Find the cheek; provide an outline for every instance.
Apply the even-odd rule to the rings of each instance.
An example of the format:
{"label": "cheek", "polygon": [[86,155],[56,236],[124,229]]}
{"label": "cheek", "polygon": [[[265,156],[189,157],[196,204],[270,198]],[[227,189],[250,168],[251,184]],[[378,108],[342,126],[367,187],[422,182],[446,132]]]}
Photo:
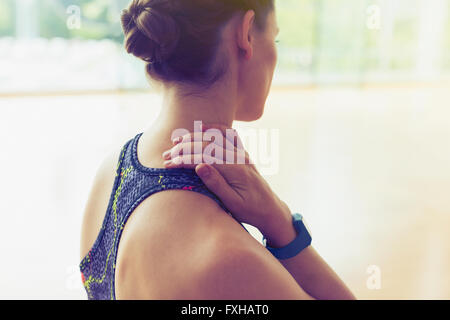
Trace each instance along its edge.
{"label": "cheek", "polygon": [[272,45],[267,48],[266,55],[266,65],[267,67],[265,71],[266,73],[265,78],[267,79],[267,83],[266,85],[270,87],[273,77],[277,62],[278,56],[277,50],[276,46]]}
{"label": "cheek", "polygon": [[267,78],[271,79],[277,63],[278,54],[276,45],[271,41],[268,41],[264,47],[263,51],[264,53],[264,59],[263,63],[265,67],[264,70],[265,73]]}
{"label": "cheek", "polygon": [[248,86],[246,90],[245,99],[242,105],[246,107],[238,111],[237,120],[244,121],[254,121],[258,119],[262,116],[266,100],[269,93],[275,68],[277,61],[277,49],[274,43],[269,42],[264,44],[258,49],[264,54],[260,54],[257,59],[253,60],[250,72],[246,74],[251,74],[251,77],[247,78],[248,82]]}
{"label": "cheek", "polygon": [[269,58],[268,58],[270,62],[269,61],[272,70],[275,69],[277,63],[278,55],[277,49],[276,46],[272,46],[271,50],[270,51]]}

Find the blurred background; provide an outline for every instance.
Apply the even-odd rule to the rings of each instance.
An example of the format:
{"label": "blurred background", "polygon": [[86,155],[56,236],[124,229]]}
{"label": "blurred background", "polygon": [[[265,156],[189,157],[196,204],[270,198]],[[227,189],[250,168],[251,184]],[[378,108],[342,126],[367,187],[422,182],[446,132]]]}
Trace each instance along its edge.
{"label": "blurred background", "polygon": [[[279,133],[278,169],[266,177],[280,197],[288,203],[292,211],[301,212],[307,219],[317,249],[360,299],[450,299],[450,291],[450,143],[450,0],[277,0],[277,13],[280,29],[279,60],[264,117],[253,123],[236,123],[239,132],[249,129],[275,130]],[[158,114],[161,98],[146,82],[143,63],[126,54],[122,46],[123,37],[119,20],[121,11],[129,0],[0,0],[0,129],[2,181],[0,185],[2,229],[0,236],[1,274],[0,299],[85,299],[78,269],[80,229],[83,211],[96,170],[109,151],[120,146],[150,125]],[[253,227],[252,234],[260,241],[261,235]],[[258,165],[260,154],[251,154]]]}

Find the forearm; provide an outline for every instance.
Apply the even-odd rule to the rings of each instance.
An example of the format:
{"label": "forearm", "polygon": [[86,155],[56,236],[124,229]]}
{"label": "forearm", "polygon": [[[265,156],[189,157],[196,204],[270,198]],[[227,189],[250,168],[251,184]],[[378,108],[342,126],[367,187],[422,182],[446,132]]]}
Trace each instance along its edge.
{"label": "forearm", "polygon": [[296,256],[292,258],[284,260],[279,260],[282,265],[287,269],[296,281],[305,291],[316,299],[337,300],[355,299],[355,297],[339,277],[322,258],[312,246],[306,248]]}
{"label": "forearm", "polygon": [[[309,246],[294,257],[287,259],[279,260],[282,265],[287,269],[296,281],[308,294],[317,299],[336,300],[355,299],[355,297],[339,277],[322,258],[312,246]],[[266,237],[268,245],[272,247],[283,247],[295,239],[297,233],[292,223],[292,218],[291,214],[283,214],[284,219],[279,219],[271,224],[270,236]]]}

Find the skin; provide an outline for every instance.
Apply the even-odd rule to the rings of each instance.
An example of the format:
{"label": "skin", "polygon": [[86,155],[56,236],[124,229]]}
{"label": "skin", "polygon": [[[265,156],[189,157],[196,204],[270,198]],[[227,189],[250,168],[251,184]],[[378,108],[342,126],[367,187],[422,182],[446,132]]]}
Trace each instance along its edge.
{"label": "skin", "polygon": [[[245,299],[314,299],[299,285],[302,275],[297,279],[271,255],[232,218],[208,197],[192,192],[173,190],[156,193],[149,197],[136,208],[124,228],[120,242],[116,264],[116,298],[121,299],[224,299],[237,297]],[[255,121],[263,115],[265,102],[269,92],[277,59],[275,40],[279,30],[274,12],[269,13],[265,30],[261,31],[254,25],[254,11],[250,11],[231,19],[223,31],[220,57],[228,59],[229,71],[221,81],[199,95],[184,95],[193,88],[176,84],[162,84],[163,104],[159,118],[143,133],[138,146],[138,159],[145,166],[155,168],[166,168],[165,161],[161,154],[172,147],[172,134],[175,129],[183,128],[194,132],[194,121],[202,120],[206,124],[217,124],[224,127],[232,127],[233,121]],[[122,142],[102,163],[95,178],[86,207],[82,228],[80,258],[84,257],[92,246],[101,227],[107,207]],[[289,229],[289,209],[261,182],[261,188],[267,195],[265,204],[276,219],[266,219],[265,233],[271,234],[271,243],[283,246],[295,235],[295,230]],[[228,270],[240,270],[235,273]]]}
{"label": "skin", "polygon": [[[174,141],[174,147],[162,154],[167,168],[194,168],[207,187],[220,198],[225,205],[230,209],[234,218],[239,221],[248,223],[257,227],[264,235],[267,240],[267,245],[277,248],[286,246],[296,238],[297,233],[292,223],[292,214],[286,204],[278,199],[252,163],[247,152],[245,152],[245,163],[236,163],[232,164],[221,162],[221,158],[226,152],[236,154],[243,150],[242,143],[237,142],[239,138],[231,144],[226,144],[227,139],[232,141],[225,135],[230,128],[216,124],[203,126],[203,132],[218,130],[222,135],[221,139],[211,142],[208,138],[203,139],[201,135],[190,133],[185,135],[180,139]],[[325,299],[356,299],[340,278],[322,258],[311,245],[290,259],[280,259],[279,261],[304,291],[303,297],[308,294],[306,298]],[[223,149],[217,154],[211,155],[203,150],[212,144]],[[194,160],[202,156],[203,163],[198,164]],[[212,162],[205,163],[204,157]],[[219,161],[211,161],[215,159]]]}

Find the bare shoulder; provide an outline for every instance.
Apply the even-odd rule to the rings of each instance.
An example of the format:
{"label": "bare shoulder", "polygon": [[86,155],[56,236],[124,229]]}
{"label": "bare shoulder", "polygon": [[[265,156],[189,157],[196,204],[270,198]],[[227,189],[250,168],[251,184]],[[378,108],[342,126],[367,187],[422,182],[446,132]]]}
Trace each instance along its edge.
{"label": "bare shoulder", "polygon": [[117,164],[122,151],[122,147],[117,147],[106,155],[99,165],[94,178],[93,179],[86,204],[84,210],[81,237],[81,246],[80,250],[81,258],[85,256],[95,242],[102,225],[105,216],[116,174]]}
{"label": "bare shoulder", "polygon": [[195,283],[197,290],[189,299],[200,300],[208,299],[211,300],[306,300],[311,298],[297,283],[291,275],[278,260],[273,257],[265,248],[249,246],[244,243],[238,238],[235,242],[231,242],[225,245],[218,243],[215,252],[210,252],[208,260],[204,265],[200,275]]}
{"label": "bare shoulder", "polygon": [[210,198],[196,192],[179,190],[171,190],[157,193],[149,197],[136,208],[125,225],[121,238],[118,250],[116,268],[116,296],[120,299],[183,299],[194,295],[196,288],[194,281],[200,276],[212,253],[216,251],[219,243],[224,244],[218,239],[229,238],[238,238],[242,241],[254,246],[262,246],[241,227],[239,223],[221,209],[217,203]]}
{"label": "bare shoulder", "polygon": [[283,266],[257,241],[211,199],[195,192],[177,190],[157,193],[150,197],[137,208],[125,226],[119,246],[116,268],[116,298],[121,299],[255,299],[307,299],[308,295],[301,289]]}

